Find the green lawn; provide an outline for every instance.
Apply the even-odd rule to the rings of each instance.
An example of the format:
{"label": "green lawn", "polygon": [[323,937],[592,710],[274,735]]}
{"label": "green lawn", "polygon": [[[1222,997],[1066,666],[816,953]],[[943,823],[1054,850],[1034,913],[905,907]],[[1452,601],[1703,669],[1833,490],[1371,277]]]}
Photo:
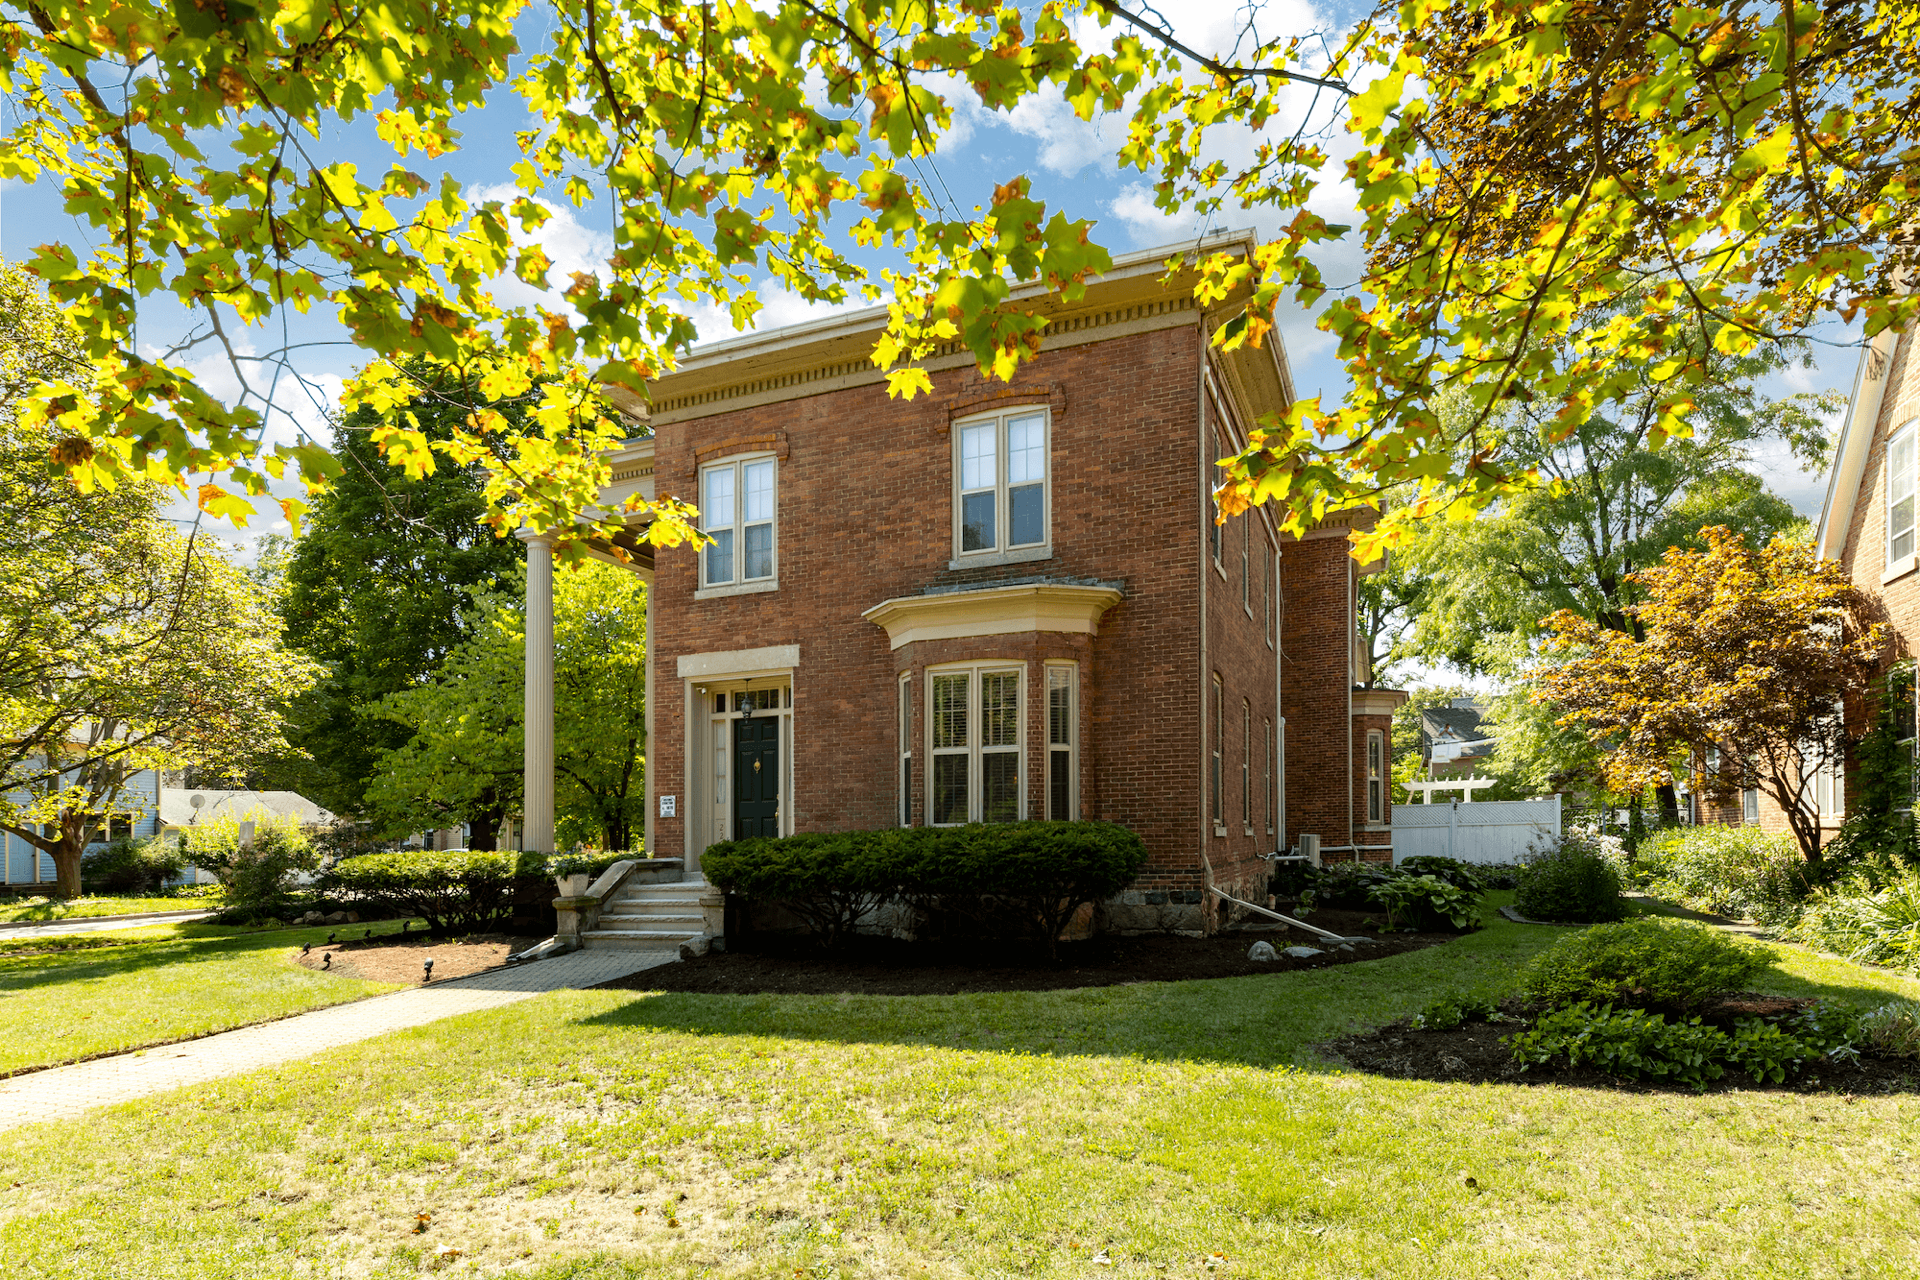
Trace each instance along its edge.
{"label": "green lawn", "polygon": [[[322,943],[331,929],[313,927],[194,938],[173,938],[93,950],[0,958],[0,1073],[48,1064],[240,1026],[395,988],[306,970],[289,961],[302,942]],[[351,928],[354,938],[370,927],[377,935],[398,930],[399,921]]]}
{"label": "green lawn", "polygon": [[219,897],[158,896],[154,897],[91,896],[72,899],[38,897],[10,901],[0,900],[0,924],[48,923],[64,920],[118,915],[197,910],[217,910],[221,904]]}
{"label": "green lawn", "polygon": [[[93,1115],[85,1125],[38,1125],[1,1136],[0,1250],[12,1276],[264,1277],[449,1274],[562,1278],[1103,1276],[1644,1278],[1910,1276],[1920,1271],[1920,1095],[1851,1099],[1744,1091],[1708,1096],[1387,1081],[1332,1069],[1310,1047],[1342,1030],[1408,1013],[1445,987],[1499,979],[1561,931],[1494,920],[1486,930],[1446,946],[1357,966],[1188,984],[948,997],[728,997],[610,992],[559,993]],[[1782,988],[1870,1003],[1917,984],[1790,950]]]}

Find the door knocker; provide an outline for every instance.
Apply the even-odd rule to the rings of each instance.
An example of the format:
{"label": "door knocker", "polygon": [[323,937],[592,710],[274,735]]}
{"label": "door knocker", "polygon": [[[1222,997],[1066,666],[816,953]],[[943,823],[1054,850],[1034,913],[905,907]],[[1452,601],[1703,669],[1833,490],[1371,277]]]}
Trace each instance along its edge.
{"label": "door knocker", "polygon": [[756,774],[760,772],[762,765],[760,760],[756,759],[753,762],[753,768]]}

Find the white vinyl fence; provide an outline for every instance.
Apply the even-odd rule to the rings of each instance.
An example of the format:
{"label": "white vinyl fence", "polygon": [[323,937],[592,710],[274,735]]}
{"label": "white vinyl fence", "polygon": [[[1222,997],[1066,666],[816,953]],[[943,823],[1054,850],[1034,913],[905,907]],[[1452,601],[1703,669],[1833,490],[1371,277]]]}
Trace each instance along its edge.
{"label": "white vinyl fence", "polygon": [[1392,838],[1395,862],[1414,856],[1449,856],[1465,862],[1504,863],[1522,861],[1529,848],[1561,832],[1561,796],[1557,795],[1534,800],[1395,804],[1392,809]]}

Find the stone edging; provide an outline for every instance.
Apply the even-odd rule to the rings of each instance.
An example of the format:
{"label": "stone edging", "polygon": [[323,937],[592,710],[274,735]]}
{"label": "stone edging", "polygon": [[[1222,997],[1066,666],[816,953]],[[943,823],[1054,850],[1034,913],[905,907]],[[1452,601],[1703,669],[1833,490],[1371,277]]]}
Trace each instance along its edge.
{"label": "stone edging", "polygon": [[150,912],[104,916],[71,916],[41,921],[16,921],[0,923],[0,930],[33,928],[67,924],[123,922],[133,920],[163,920],[187,916],[218,913],[215,907],[199,907],[180,911]]}
{"label": "stone edging", "polygon": [[1539,925],[1551,927],[1586,927],[1584,922],[1550,922],[1531,919],[1523,916],[1514,908],[1510,906],[1501,906],[1497,909],[1501,916],[1513,922],[1531,925]]}

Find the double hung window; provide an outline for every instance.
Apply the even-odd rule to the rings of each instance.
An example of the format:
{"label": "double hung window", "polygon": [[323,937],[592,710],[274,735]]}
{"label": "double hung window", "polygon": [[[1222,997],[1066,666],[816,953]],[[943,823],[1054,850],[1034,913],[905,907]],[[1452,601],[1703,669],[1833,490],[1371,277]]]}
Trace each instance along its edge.
{"label": "double hung window", "polygon": [[902,827],[912,826],[913,768],[911,701],[911,676],[902,675],[898,688],[898,736],[900,759],[899,822]]}
{"label": "double hung window", "polygon": [[1070,666],[1050,665],[1046,667],[1048,741],[1047,764],[1047,815],[1050,820],[1071,821],[1077,817],[1075,752],[1077,728],[1076,686],[1077,668]]}
{"label": "double hung window", "polygon": [[1275,834],[1274,747],[1274,739],[1272,723],[1269,719],[1263,721],[1263,735],[1265,755],[1265,830],[1268,835]]}
{"label": "double hung window", "polygon": [[1242,788],[1243,803],[1242,824],[1247,835],[1252,833],[1253,809],[1251,787],[1251,719],[1250,702],[1243,699],[1243,741]]}
{"label": "double hung window", "polygon": [[704,468],[701,474],[701,528],[712,540],[702,554],[702,587],[713,587],[773,581],[776,575],[777,461],[769,456],[724,462]]}
{"label": "double hung window", "polygon": [[930,756],[930,815],[933,825],[957,825],[972,821],[1007,822],[1023,817],[1021,705],[1022,669],[981,668],[932,672],[928,677]]}
{"label": "double hung window", "polygon": [[1916,556],[1916,481],[1917,443],[1916,422],[1911,420],[1895,432],[1888,444],[1886,470],[1886,559],[1890,571]]}
{"label": "double hung window", "polygon": [[1367,734],[1366,786],[1367,821],[1371,823],[1384,823],[1385,793],[1385,748],[1384,735],[1376,730]]}
{"label": "double hung window", "polygon": [[996,555],[1043,548],[1049,543],[1048,494],[1049,444],[1047,411],[1030,409],[962,424],[956,430],[956,552],[959,557]]}
{"label": "double hung window", "polygon": [[1222,677],[1217,673],[1212,676],[1212,704],[1211,708],[1213,727],[1211,761],[1210,812],[1217,834],[1224,834],[1223,769],[1224,741],[1224,687]]}

